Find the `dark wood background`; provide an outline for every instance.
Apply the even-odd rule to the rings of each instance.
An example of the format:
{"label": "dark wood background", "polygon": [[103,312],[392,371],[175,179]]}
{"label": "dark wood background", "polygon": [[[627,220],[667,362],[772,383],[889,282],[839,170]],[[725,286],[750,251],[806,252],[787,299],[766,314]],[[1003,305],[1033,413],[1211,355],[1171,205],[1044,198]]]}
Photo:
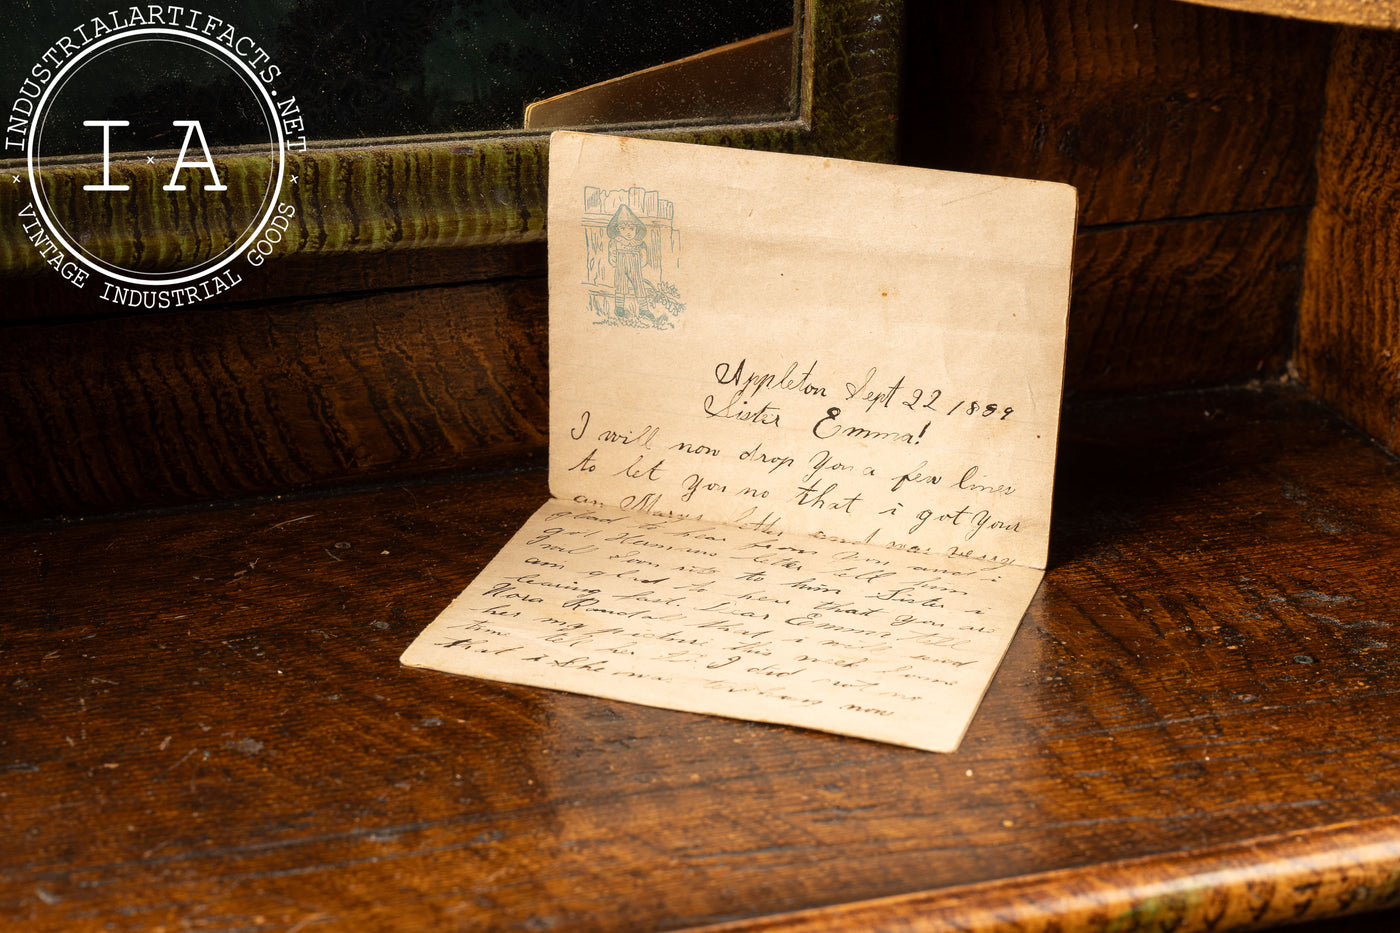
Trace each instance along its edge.
{"label": "dark wood background", "polygon": [[[1078,186],[1082,205],[1066,381],[1070,397],[1157,391],[1278,377],[1292,358],[1295,332],[1305,339],[1297,363],[1311,385],[1387,444],[1394,405],[1393,314],[1383,309],[1385,276],[1349,270],[1361,261],[1384,262],[1384,196],[1396,146],[1346,131],[1389,132],[1379,93],[1346,96],[1347,77],[1393,67],[1394,37],[1157,0],[1023,0],[989,3],[910,4],[905,30],[909,48],[898,112],[899,160],[908,164],[1059,180]],[[374,249],[329,258],[293,256],[257,284],[234,290],[235,304],[132,316],[106,306],[75,304],[47,278],[9,277],[0,316],[0,392],[7,402],[0,411],[0,514],[12,520],[103,513],[493,467],[505,456],[536,455],[544,448],[545,296],[542,246],[538,242],[492,249]],[[1299,318],[1309,218],[1320,197],[1315,163],[1321,138],[1324,170],[1304,315]],[[409,154],[383,158],[380,171],[434,177]],[[1327,217],[1353,215],[1370,204],[1367,225],[1329,231]],[[1324,128],[1328,87],[1335,105]],[[1316,258],[1329,249],[1357,257]]]}

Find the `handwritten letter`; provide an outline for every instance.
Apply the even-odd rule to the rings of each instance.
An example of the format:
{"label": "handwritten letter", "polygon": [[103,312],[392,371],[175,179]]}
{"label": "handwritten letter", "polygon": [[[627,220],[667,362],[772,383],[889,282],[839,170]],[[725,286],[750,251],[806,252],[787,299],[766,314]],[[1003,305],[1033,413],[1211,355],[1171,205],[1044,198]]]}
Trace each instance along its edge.
{"label": "handwritten letter", "polygon": [[1043,573],[1048,535],[1075,208],[1073,190],[1061,185],[561,132],[552,141],[550,201],[551,499],[405,654],[403,663],[679,709],[802,726],[933,750],[955,749]]}

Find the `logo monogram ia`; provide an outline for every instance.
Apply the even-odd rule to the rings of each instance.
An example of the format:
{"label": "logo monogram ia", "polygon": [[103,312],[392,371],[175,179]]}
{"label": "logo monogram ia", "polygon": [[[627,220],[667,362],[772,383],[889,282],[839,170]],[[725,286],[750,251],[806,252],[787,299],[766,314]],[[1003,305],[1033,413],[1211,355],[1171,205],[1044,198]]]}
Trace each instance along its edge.
{"label": "logo monogram ia", "polygon": [[[207,168],[213,178],[213,184],[203,186],[206,191],[224,191],[228,188],[220,182],[201,123],[197,120],[174,120],[171,125],[186,128],[185,136],[170,181],[161,189],[165,191],[185,191],[187,186],[179,183],[179,175],[183,168]],[[83,185],[83,191],[129,191],[129,185],[111,183],[110,173],[110,144],[112,127],[123,127],[131,125],[127,120],[89,120],[82,124],[87,127],[101,127],[103,140],[103,177],[101,185]],[[187,161],[186,157],[192,137],[197,135],[205,161]]]}
{"label": "logo monogram ia", "polygon": [[[202,12],[189,10],[188,19],[149,22],[157,14],[132,5],[126,26],[119,23],[119,10],[108,14],[113,27],[85,33],[82,25],[58,41],[31,70],[11,113],[5,149],[23,148],[32,199],[20,212],[23,229],[44,260],[76,288],[84,288],[90,271],[99,282],[97,299],[130,308],[169,309],[211,300],[241,282],[240,269],[258,267],[288,238],[297,205],[280,201],[290,148],[305,149],[305,136],[288,143],[287,131],[305,131],[295,98],[272,87],[280,71],[257,42],[229,26],[214,39]],[[97,109],[120,105],[107,86],[114,71],[145,74],[153,55],[170,74],[188,74],[192,90],[207,81],[228,82],[227,106],[215,111],[203,103],[157,111],[157,126],[145,127],[146,120]],[[182,7],[149,7],[174,17]],[[93,155],[101,137],[100,171]],[[45,124],[53,129],[46,149]]]}

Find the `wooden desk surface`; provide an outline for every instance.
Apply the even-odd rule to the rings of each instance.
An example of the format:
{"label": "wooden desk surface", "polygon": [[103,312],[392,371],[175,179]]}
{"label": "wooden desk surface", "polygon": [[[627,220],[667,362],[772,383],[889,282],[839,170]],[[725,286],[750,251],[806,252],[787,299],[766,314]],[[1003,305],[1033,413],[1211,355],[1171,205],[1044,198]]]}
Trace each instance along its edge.
{"label": "wooden desk surface", "polygon": [[16,530],[0,536],[0,696],[0,928],[34,930],[663,930],[729,923],[734,930],[1221,930],[1400,904],[1400,465],[1289,390],[1272,386],[1083,405],[1066,413],[1051,568],[959,753],[941,756],[812,732],[684,714],[400,668],[398,653],[464,586],[546,493],[540,472]]}

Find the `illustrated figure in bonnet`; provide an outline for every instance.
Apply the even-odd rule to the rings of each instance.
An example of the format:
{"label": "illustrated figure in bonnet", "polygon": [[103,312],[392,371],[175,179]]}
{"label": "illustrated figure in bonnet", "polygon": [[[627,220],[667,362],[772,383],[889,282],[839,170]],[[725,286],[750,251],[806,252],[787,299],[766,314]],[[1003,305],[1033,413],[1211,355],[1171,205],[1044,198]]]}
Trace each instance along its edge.
{"label": "illustrated figure in bonnet", "polygon": [[[615,313],[621,318],[644,312],[649,303],[648,288],[643,271],[649,260],[646,228],[632,210],[624,204],[613,215],[607,227],[608,244],[608,261],[614,268]],[[648,311],[645,316],[652,317]]]}

